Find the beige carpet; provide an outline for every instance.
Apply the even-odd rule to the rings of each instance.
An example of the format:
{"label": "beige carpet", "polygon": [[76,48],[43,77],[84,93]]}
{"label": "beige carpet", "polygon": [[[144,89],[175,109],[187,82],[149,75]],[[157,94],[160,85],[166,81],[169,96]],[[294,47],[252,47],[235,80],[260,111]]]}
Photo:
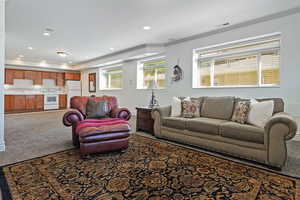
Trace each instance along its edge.
{"label": "beige carpet", "polygon": [[[6,152],[0,152],[0,166],[10,164],[29,159],[46,155],[64,150],[73,148],[71,140],[71,128],[65,127],[62,123],[62,117],[66,110],[54,111],[20,114],[11,114],[5,116],[5,130]],[[300,177],[300,142],[295,139],[287,143],[289,157],[286,165],[281,172],[282,174]],[[253,162],[244,160],[237,159],[232,157],[208,151],[198,148],[193,148],[216,156],[244,163],[265,168],[265,167]],[[136,120],[134,117],[129,122],[132,124],[133,132],[135,132],[135,124]],[[139,132],[139,134],[149,137],[149,134]]]}
{"label": "beige carpet", "polygon": [[11,114],[5,115],[5,134],[6,152],[0,152],[0,166],[21,161],[41,156],[46,155],[67,149],[73,148],[71,140],[71,128],[65,127],[62,123],[62,117],[66,110],[59,111],[52,111],[32,113],[16,114]]}

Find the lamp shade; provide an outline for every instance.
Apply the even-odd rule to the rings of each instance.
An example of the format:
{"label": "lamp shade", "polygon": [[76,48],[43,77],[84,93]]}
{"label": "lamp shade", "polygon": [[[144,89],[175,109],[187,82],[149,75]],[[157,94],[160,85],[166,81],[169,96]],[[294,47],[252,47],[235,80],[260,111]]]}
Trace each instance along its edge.
{"label": "lamp shade", "polygon": [[158,88],[155,80],[151,80],[150,85],[149,83],[148,89],[157,89]]}

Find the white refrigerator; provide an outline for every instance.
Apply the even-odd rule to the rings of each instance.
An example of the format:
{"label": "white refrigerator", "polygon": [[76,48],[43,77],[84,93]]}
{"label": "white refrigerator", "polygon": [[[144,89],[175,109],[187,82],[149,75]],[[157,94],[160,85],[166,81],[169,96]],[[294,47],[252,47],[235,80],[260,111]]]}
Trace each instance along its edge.
{"label": "white refrigerator", "polygon": [[65,84],[67,96],[68,102],[68,108],[70,108],[70,99],[74,96],[80,96],[82,95],[81,90],[81,81],[66,81],[66,84]]}

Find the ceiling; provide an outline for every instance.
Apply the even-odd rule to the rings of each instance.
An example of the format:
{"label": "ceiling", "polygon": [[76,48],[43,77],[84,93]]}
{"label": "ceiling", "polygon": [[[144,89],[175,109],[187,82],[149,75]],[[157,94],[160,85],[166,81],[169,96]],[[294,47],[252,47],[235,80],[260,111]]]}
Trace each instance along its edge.
{"label": "ceiling", "polygon": [[[185,1],[179,0],[61,0],[8,0],[6,7],[6,60],[15,60],[20,54],[25,56],[21,60],[32,62],[40,62],[44,60],[49,63],[62,64],[72,61],[74,64],[141,44],[154,43],[165,43],[174,39],[178,39],[220,28],[218,25],[225,23],[235,24],[273,14],[300,6],[300,0],[253,0],[249,1],[233,0],[191,0]],[[42,36],[45,28],[50,28],[55,31],[50,37]],[[67,51],[70,55],[65,58],[56,55],[57,51]],[[143,26],[150,26],[152,30],[144,30]],[[29,51],[28,46],[34,47]]]}

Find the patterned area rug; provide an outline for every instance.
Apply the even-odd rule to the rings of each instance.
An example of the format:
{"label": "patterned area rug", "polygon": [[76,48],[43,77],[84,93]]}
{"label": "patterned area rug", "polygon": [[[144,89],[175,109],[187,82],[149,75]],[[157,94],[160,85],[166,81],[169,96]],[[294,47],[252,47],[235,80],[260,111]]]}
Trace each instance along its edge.
{"label": "patterned area rug", "polygon": [[[149,199],[153,200],[166,199],[185,199],[200,200],[223,199],[250,200],[254,199],[289,200],[295,200],[300,199],[299,192],[299,180],[295,179],[219,158],[193,150],[135,135],[130,138],[130,148],[124,153],[117,152],[102,154],[97,154],[85,159],[80,158],[78,150],[69,150],[3,167],[2,172],[2,191],[7,199],[10,194],[12,199],[56,199],[63,199],[108,200],[115,199],[120,200],[127,199],[136,200]],[[4,188],[5,184],[9,189],[7,194]]]}

